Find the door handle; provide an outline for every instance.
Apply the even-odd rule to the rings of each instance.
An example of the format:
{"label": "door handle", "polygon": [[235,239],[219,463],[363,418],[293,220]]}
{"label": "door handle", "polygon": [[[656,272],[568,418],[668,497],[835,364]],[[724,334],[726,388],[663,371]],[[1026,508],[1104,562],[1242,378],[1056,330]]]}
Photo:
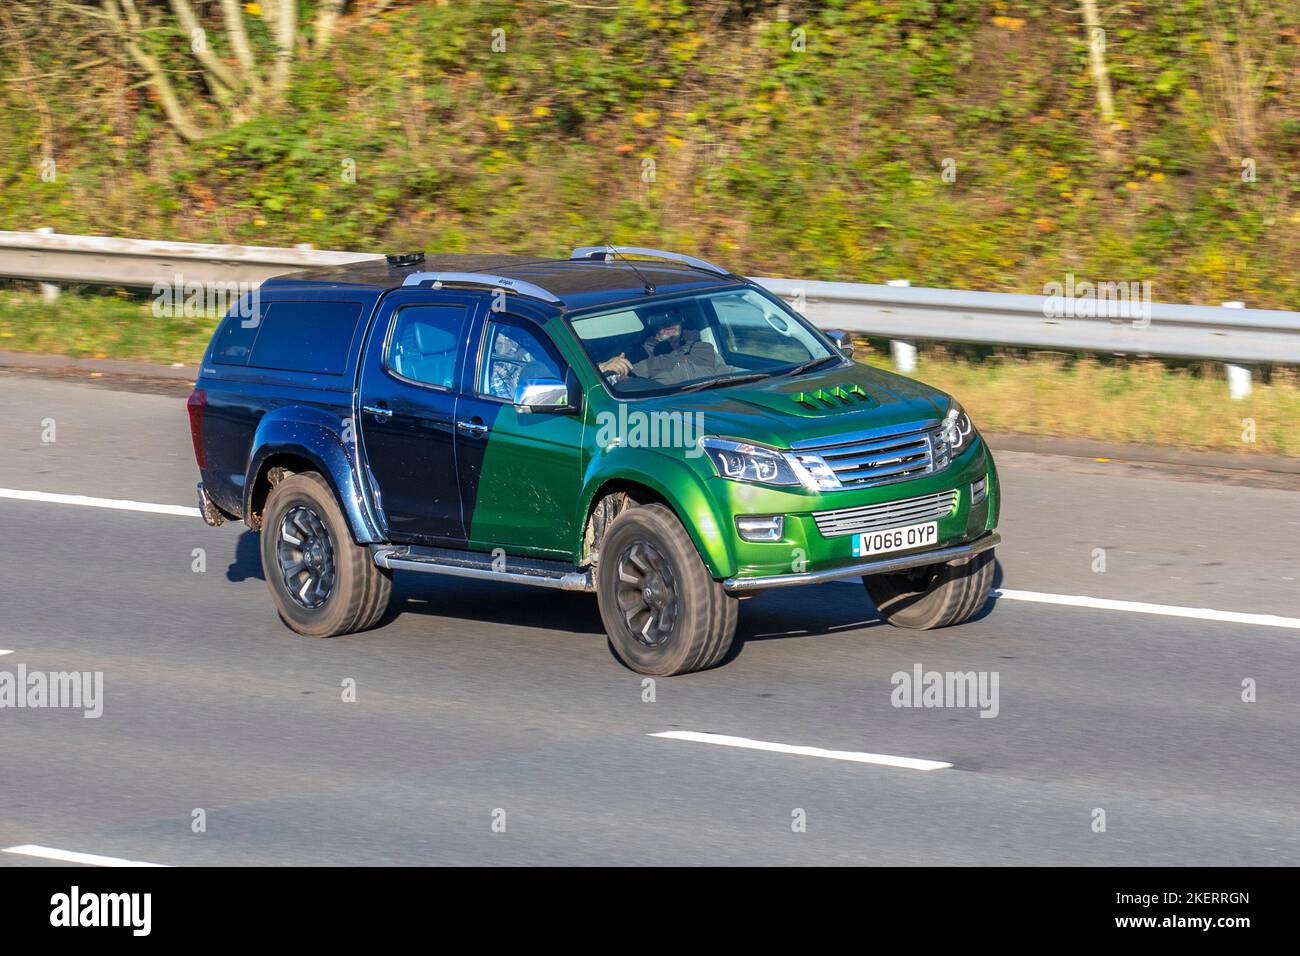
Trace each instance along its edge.
{"label": "door handle", "polygon": [[380,405],[367,405],[362,407],[363,412],[371,415],[378,421],[382,422],[390,420],[393,413],[391,409]]}
{"label": "door handle", "polygon": [[480,438],[487,434],[489,427],[480,420],[475,419],[468,421],[457,420],[456,425],[459,431],[469,437]]}

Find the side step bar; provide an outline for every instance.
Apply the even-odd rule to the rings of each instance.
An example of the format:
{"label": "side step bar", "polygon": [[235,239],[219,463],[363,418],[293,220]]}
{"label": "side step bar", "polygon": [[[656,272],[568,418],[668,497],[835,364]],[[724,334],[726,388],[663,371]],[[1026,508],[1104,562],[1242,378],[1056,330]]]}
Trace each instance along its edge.
{"label": "side step bar", "polygon": [[416,546],[372,545],[371,550],[375,564],[380,567],[552,588],[571,591],[595,591],[594,579],[590,569],[579,570],[564,562],[520,557],[509,557],[494,563],[493,555],[484,553],[440,548]]}

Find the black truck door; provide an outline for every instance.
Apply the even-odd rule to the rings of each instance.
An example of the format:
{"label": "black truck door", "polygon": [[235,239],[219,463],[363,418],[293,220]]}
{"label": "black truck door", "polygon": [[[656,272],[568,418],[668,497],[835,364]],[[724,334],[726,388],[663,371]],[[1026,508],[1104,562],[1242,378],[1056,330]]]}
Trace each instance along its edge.
{"label": "black truck door", "polygon": [[473,294],[446,292],[431,298],[428,289],[392,292],[382,303],[363,356],[359,393],[358,436],[375,487],[378,509],[391,541],[464,546],[465,536],[455,453],[455,414],[467,335],[482,298]]}

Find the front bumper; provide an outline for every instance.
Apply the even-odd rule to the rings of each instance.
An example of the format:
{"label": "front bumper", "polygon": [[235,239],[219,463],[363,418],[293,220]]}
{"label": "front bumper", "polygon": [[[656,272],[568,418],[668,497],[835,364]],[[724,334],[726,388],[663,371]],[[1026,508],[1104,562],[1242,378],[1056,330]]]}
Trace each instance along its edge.
{"label": "front bumper", "polygon": [[809,584],[895,571],[967,558],[993,548],[1000,543],[1000,535],[992,530],[976,540],[963,544],[884,558],[810,572],[753,577],[723,579],[723,585],[730,593]]}
{"label": "front bumper", "polygon": [[[708,481],[713,537],[703,533],[701,549],[717,581],[783,578],[799,584],[801,575],[856,567],[874,557],[855,555],[855,533],[823,532],[814,516],[819,512],[913,502],[920,497],[955,492],[956,505],[950,513],[938,517],[938,537],[929,547],[929,553],[970,543],[996,529],[1001,496],[995,464],[982,440],[978,440],[944,471],[907,481],[853,490],[840,490],[811,495],[801,489],[768,487],[716,478]],[[785,515],[782,539],[773,541],[748,541],[741,538],[734,523],[737,515],[776,515]],[[982,500],[975,500],[973,484],[986,479],[986,492]],[[696,517],[696,527],[705,528],[704,519]],[[932,520],[921,516],[915,521]]]}

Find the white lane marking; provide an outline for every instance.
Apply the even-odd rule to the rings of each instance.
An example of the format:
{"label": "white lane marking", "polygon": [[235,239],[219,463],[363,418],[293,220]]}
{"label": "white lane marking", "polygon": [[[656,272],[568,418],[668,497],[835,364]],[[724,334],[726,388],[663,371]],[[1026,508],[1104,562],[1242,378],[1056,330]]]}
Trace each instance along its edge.
{"label": "white lane marking", "polygon": [[717,734],[688,731],[670,731],[647,735],[654,737],[713,744],[725,746],[870,764],[925,771],[952,768],[952,763],[924,759],[860,752],[830,750],[816,747],[792,745]]}
{"label": "white lane marking", "polygon": [[4,849],[3,852],[63,862],[108,867],[165,867],[165,865],[58,849],[36,845],[22,845]]}
{"label": "white lane marking", "polygon": [[[1056,605],[1120,611],[1262,626],[1280,627],[1300,630],[1300,618],[1148,603],[1008,589],[991,591],[994,598]],[[0,488],[0,498],[65,504],[190,517],[201,517],[199,509],[194,507],[12,489]]]}
{"label": "white lane marking", "polygon": [[151,503],[128,500],[109,499],[79,495],[59,494],[14,489],[0,488],[0,498],[75,505],[131,511],[165,514],[199,518],[201,512],[195,507]]}
{"label": "white lane marking", "polygon": [[1219,610],[1097,598],[1091,597],[1005,589],[991,591],[993,597],[1000,599],[1158,615],[1232,623],[1300,629],[1300,618]]}
{"label": "white lane marking", "polygon": [[0,656],[2,656],[14,653],[12,650],[0,649]]}

